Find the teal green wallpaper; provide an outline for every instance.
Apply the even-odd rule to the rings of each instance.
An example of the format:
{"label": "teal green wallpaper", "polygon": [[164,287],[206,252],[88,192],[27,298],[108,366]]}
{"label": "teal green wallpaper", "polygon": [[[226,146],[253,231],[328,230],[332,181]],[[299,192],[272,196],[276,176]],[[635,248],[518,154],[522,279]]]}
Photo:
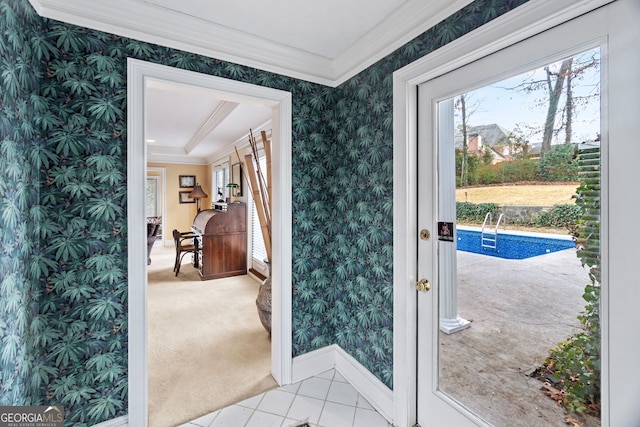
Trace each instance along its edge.
{"label": "teal green wallpaper", "polygon": [[238,65],[40,18],[25,0],[0,0],[0,109],[0,181],[2,240],[0,259],[0,405],[64,404],[68,425],[92,425],[127,413],[127,285],[126,128],[126,58],[130,57],[289,91],[293,97],[293,261],[293,352],[295,356],[336,342],[391,388],[392,384],[392,252],[392,72],[525,1],[478,0],[335,89]]}
{"label": "teal green wallpaper", "polygon": [[40,383],[39,374],[49,375],[56,372],[40,353],[36,336],[44,326],[38,312],[40,299],[45,291],[38,282],[41,266],[46,269],[49,262],[39,245],[38,232],[35,224],[42,220],[41,226],[46,227],[45,213],[39,206],[39,171],[42,164],[40,155],[45,145],[38,120],[47,110],[46,102],[38,95],[38,86],[45,72],[37,53],[44,38],[42,28],[37,25],[30,7],[21,3],[9,5],[2,3],[0,25],[0,194],[1,198],[0,217],[0,282],[0,405],[27,405],[39,400],[32,392]]}
{"label": "teal green wallpaper", "polygon": [[332,161],[333,173],[328,181],[335,203],[335,214],[329,227],[329,238],[326,253],[333,260],[335,268],[332,296],[335,300],[333,314],[336,343],[358,360],[386,384],[392,388],[393,362],[392,342],[393,334],[393,296],[392,197],[393,193],[392,76],[393,72],[527,1],[525,0],[477,0],[451,16],[337,88],[335,110],[335,132],[336,154]]}

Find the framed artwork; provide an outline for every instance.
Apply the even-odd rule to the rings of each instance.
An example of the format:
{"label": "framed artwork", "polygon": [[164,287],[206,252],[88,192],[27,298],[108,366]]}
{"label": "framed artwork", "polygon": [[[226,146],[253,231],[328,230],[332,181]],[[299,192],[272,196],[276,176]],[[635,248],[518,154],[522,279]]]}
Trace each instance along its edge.
{"label": "framed artwork", "polygon": [[235,183],[239,185],[238,186],[235,191],[236,191],[236,195],[237,197],[241,197],[242,195],[242,191],[243,187],[242,182],[242,176],[241,163],[236,163],[232,165],[231,170],[231,183]]}
{"label": "framed artwork", "polygon": [[196,181],[196,177],[193,175],[179,175],[179,187],[182,188],[191,188],[195,186]]}
{"label": "framed artwork", "polygon": [[195,203],[196,201],[197,200],[193,198],[189,198],[188,195],[192,192],[190,191],[179,191],[179,203],[183,204],[184,203]]}

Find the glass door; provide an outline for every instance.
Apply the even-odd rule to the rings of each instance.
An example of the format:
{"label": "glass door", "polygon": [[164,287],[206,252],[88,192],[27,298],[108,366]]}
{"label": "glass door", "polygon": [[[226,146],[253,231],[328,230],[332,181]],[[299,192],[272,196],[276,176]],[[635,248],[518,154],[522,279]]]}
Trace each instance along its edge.
{"label": "glass door", "polygon": [[[608,26],[613,5],[586,15],[419,86],[418,103],[418,230],[433,230],[431,239],[418,239],[418,278],[432,290],[418,293],[418,421],[420,425],[493,425],[498,426],[563,425],[565,413],[554,400],[563,398],[558,385],[568,380],[544,363],[554,354],[568,367],[572,342],[587,337],[591,364],[585,407],[569,406],[569,410],[587,412],[594,410],[588,425],[598,425],[599,390],[588,389],[600,381],[600,286],[603,281],[600,247],[607,245],[598,232],[602,218],[600,189],[606,192],[606,182],[601,182],[600,152],[607,153],[608,135],[607,110],[608,82],[599,71],[622,65],[623,59],[601,53],[611,52]],[[528,117],[531,110],[541,107],[540,121]],[[495,99],[495,91],[503,91],[511,101]],[[507,114],[520,110],[517,120],[508,123]],[[489,190],[476,198],[478,185]],[[518,187],[508,201],[509,187]],[[513,248],[511,240],[525,240]]]}

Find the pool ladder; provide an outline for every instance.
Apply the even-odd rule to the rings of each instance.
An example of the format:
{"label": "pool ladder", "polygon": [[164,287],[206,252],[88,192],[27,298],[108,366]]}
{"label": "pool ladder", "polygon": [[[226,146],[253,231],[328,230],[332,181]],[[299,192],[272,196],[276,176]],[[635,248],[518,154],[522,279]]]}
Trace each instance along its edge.
{"label": "pool ladder", "polygon": [[504,213],[500,213],[500,214],[496,223],[495,228],[493,228],[492,223],[492,215],[489,211],[485,216],[482,228],[481,239],[481,243],[482,249],[488,248],[492,249],[496,249],[497,245],[497,234],[499,226],[502,221]]}

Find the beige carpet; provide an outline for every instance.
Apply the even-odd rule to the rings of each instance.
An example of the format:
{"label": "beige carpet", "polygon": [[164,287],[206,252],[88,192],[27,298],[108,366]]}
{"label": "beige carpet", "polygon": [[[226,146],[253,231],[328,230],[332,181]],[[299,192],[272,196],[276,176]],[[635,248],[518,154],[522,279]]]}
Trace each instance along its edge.
{"label": "beige carpet", "polygon": [[173,271],[174,248],[154,247],[151,254],[152,263],[148,268],[148,349],[149,427],[169,427],[179,425],[277,386],[270,374],[270,341],[260,322],[255,304],[259,283],[247,276],[239,276],[217,280],[201,281],[197,272],[189,262],[189,254],[185,258],[179,276],[175,277]]}

